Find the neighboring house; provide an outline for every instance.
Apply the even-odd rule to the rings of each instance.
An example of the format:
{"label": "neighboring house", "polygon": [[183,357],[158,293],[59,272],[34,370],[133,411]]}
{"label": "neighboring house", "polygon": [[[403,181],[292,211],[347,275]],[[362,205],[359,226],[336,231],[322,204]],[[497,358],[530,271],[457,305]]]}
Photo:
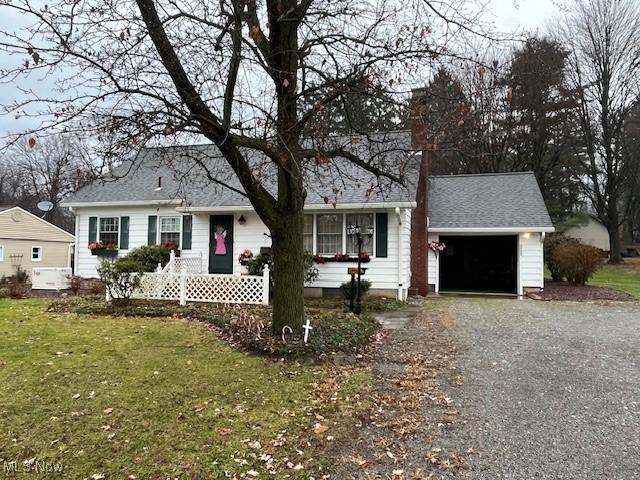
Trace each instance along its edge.
{"label": "neighboring house", "polygon": [[603,250],[609,253],[610,247],[610,238],[607,228],[594,216],[587,214],[578,214],[572,218],[569,222],[565,222],[570,226],[562,232],[565,235],[574,238],[585,244],[590,245]]}
{"label": "neighboring house", "polygon": [[46,267],[70,267],[72,249],[75,239],[73,235],[38,217],[19,207],[6,207],[0,207],[0,277],[14,274],[18,266],[22,267],[32,278],[32,269]]}

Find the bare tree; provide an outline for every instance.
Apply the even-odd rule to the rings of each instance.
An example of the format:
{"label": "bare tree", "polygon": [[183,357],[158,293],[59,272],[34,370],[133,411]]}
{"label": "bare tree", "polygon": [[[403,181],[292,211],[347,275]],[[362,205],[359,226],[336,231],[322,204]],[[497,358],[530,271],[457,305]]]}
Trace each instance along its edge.
{"label": "bare tree", "polygon": [[[402,170],[361,154],[350,145],[326,140],[303,142],[303,132],[318,114],[355,91],[365,95],[370,85],[386,85],[397,102],[433,64],[465,55],[464,35],[478,35],[479,19],[463,0],[432,2],[425,0],[224,0],[214,2],[167,0],[79,1],[57,0],[40,7],[27,0],[4,0],[0,9],[9,8],[35,21],[32,27],[21,33],[4,32],[2,43],[7,51],[28,56],[20,68],[4,72],[4,81],[15,81],[33,70],[61,75],[58,85],[64,94],[39,97],[8,106],[9,112],[29,112],[43,102],[52,114],[50,127],[81,123],[84,134],[93,132],[103,143],[105,160],[119,159],[154,141],[165,144],[205,139],[215,144],[241,184],[241,189],[272,234],[276,291],[273,304],[274,329],[286,324],[299,329],[303,319],[303,209],[306,193],[303,175],[305,163],[345,160],[379,177],[402,183]],[[273,190],[263,176],[255,176],[251,158],[266,158],[278,182]],[[307,109],[300,108],[309,97],[317,99]]]}
{"label": "bare tree", "polygon": [[607,228],[610,236],[610,262],[621,262],[620,227],[624,220],[621,205],[628,178],[632,171],[625,151],[624,130],[625,123],[640,92],[640,6],[636,0],[613,1],[605,0],[575,0],[557,32],[558,38],[568,50],[569,79],[578,96],[578,110],[586,172],[584,188],[594,207],[599,218]]}
{"label": "bare tree", "polygon": [[43,137],[37,141],[32,137],[28,139],[23,138],[13,143],[5,153],[2,163],[7,171],[12,171],[15,178],[20,178],[21,192],[14,202],[28,209],[34,211],[35,204],[41,201],[50,201],[54,207],[44,215],[47,220],[69,231],[73,230],[74,218],[59,206],[63,199],[94,178],[94,173],[85,148],[77,138],[67,135],[60,135],[51,137]]}

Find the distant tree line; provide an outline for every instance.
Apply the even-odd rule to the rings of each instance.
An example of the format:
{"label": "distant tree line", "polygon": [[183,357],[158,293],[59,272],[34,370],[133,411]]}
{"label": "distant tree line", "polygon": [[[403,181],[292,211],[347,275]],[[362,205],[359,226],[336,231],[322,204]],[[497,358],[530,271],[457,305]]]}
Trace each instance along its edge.
{"label": "distant tree line", "polygon": [[[54,137],[42,137],[37,139],[30,137],[16,138],[0,159],[0,205],[19,206],[70,232],[74,232],[74,216],[70,211],[60,205],[63,199],[94,178],[96,174],[93,164],[86,155],[87,150],[79,139],[71,136],[62,135]],[[53,208],[46,213],[36,207],[42,200],[53,203]]]}

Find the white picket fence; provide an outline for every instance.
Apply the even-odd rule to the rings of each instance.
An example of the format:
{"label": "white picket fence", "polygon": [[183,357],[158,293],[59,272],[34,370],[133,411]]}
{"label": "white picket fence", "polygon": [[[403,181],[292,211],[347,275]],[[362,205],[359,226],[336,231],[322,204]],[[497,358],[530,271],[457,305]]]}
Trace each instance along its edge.
{"label": "white picket fence", "polygon": [[185,267],[178,273],[164,272],[147,273],[142,276],[141,284],[131,297],[140,299],[177,300],[182,306],[189,302],[239,303],[246,304],[262,304],[267,305],[269,301],[269,269],[265,266],[263,274],[258,276],[190,273]]}

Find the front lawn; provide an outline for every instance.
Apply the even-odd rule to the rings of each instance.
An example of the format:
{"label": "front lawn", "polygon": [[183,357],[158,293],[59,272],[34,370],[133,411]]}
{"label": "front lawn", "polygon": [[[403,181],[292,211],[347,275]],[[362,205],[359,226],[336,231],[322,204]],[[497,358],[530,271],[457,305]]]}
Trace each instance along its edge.
{"label": "front lawn", "polygon": [[217,338],[201,324],[179,319],[122,317],[45,313],[46,303],[38,300],[0,300],[0,462],[33,461],[63,465],[62,478],[260,478],[297,478],[322,477],[326,467],[325,449],[334,439],[347,434],[365,408],[371,373],[363,369],[310,366],[275,362],[233,350]]}
{"label": "front lawn", "polygon": [[613,288],[624,291],[634,296],[636,299],[640,300],[640,259],[636,258],[626,258],[623,264],[615,265],[604,265],[592,278],[588,283],[590,285]]}

